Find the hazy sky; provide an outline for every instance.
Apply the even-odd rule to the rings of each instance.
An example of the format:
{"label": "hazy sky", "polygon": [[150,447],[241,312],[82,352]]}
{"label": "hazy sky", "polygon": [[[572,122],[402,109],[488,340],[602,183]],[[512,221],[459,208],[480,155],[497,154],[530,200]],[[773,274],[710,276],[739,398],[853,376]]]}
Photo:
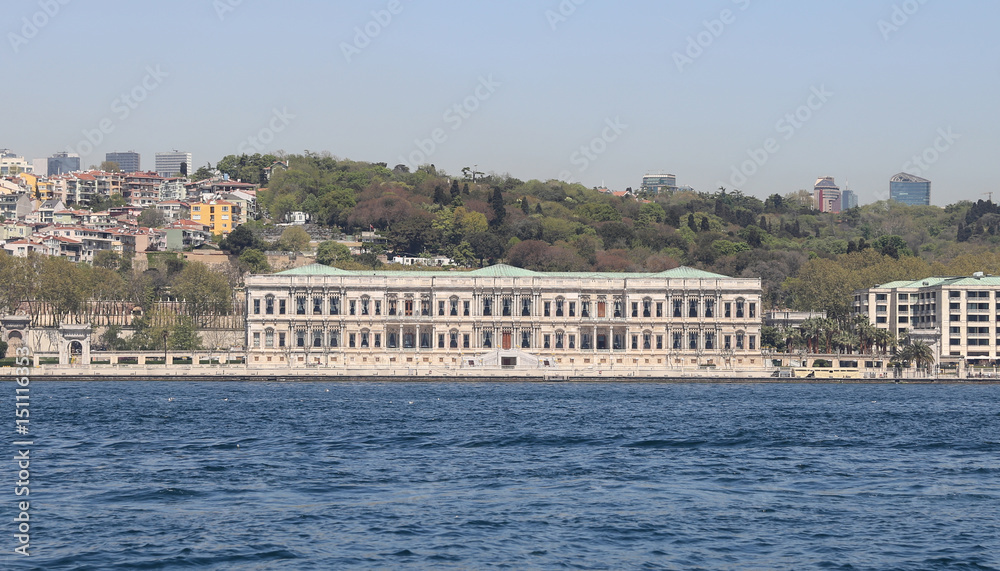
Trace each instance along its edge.
{"label": "hazy sky", "polygon": [[644,172],[674,172],[679,184],[710,191],[722,185],[762,197],[811,187],[817,177],[828,175],[859,193],[862,203],[886,197],[889,177],[903,170],[932,179],[933,203],[943,205],[995,190],[1000,84],[1000,3],[993,0],[702,1],[510,0],[497,1],[371,0],[362,1],[182,0],[169,2],[109,0],[8,0],[4,5],[2,62],[7,73],[0,145],[32,159],[63,150],[81,151],[85,165],[100,163],[107,151],[134,149],[142,154],[143,168],[152,168],[155,151],[190,150],[198,167],[238,151],[329,151],[336,156],[390,164],[430,162],[452,174],[476,163],[481,171],[509,172],[522,179],[567,178],[591,186],[638,187]]}

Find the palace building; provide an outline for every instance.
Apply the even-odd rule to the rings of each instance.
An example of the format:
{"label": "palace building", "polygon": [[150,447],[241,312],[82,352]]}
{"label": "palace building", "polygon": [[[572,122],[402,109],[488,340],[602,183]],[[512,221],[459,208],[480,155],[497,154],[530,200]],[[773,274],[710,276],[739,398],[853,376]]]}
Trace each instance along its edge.
{"label": "palace building", "polygon": [[551,370],[606,369],[618,372],[667,370],[684,368],[759,369],[764,367],[760,343],[761,279],[733,278],[684,267],[657,273],[543,273],[501,265],[470,271],[348,271],[315,264],[274,274],[250,276],[246,281],[247,325],[247,364],[252,367],[411,370],[423,368],[452,369],[498,368]]}

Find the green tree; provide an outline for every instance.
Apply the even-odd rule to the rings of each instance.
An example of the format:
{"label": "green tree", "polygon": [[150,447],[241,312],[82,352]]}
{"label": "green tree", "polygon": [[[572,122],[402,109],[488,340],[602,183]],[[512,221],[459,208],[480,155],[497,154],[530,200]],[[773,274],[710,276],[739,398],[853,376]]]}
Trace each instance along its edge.
{"label": "green tree", "polygon": [[117,162],[113,161],[102,161],[98,169],[105,172],[109,172],[116,173],[121,172],[120,166]]}
{"label": "green tree", "polygon": [[161,228],[166,222],[165,217],[161,211],[155,207],[149,207],[141,212],[137,219],[137,222],[140,226],[148,228]]}
{"label": "green tree", "polygon": [[202,262],[189,262],[175,278],[171,290],[172,294],[179,299],[186,301],[191,312],[196,316],[213,315],[224,315],[230,312],[232,290],[228,281],[223,275],[212,270]]}
{"label": "green tree", "polygon": [[350,250],[346,245],[335,241],[324,241],[317,247],[316,262],[324,265],[333,266],[341,262],[350,261],[352,257]]}
{"label": "green tree", "polygon": [[194,323],[192,319],[187,316],[181,315],[176,318],[175,323],[168,333],[168,348],[175,350],[196,350],[201,348],[201,341]]}
{"label": "green tree", "polygon": [[300,226],[290,226],[282,232],[279,242],[286,249],[295,252],[302,252],[308,249],[311,239],[308,233]]}
{"label": "green tree", "polygon": [[241,224],[226,236],[220,244],[221,248],[228,251],[232,254],[237,256],[241,255],[244,250],[251,248],[261,250],[264,248],[263,241],[253,233],[253,232],[248,226]]}
{"label": "green tree", "polygon": [[895,235],[883,235],[876,239],[872,246],[878,253],[898,259],[902,256],[913,256],[906,242],[901,236]]}
{"label": "green tree", "polygon": [[495,187],[490,201],[490,205],[494,212],[493,226],[500,227],[504,224],[506,216],[506,212],[502,193],[499,187]]}
{"label": "green tree", "polygon": [[271,270],[268,260],[265,254],[259,250],[252,248],[247,248],[238,257],[240,264],[252,273],[257,274],[269,273]]}

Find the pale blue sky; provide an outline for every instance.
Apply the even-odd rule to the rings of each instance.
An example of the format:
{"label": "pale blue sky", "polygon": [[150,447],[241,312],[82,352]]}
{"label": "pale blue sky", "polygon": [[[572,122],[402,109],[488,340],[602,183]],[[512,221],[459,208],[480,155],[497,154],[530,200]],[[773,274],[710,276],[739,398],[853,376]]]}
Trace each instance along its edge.
{"label": "pale blue sky", "polygon": [[[886,197],[889,178],[919,154],[931,162],[906,169],[933,181],[933,203],[943,205],[993,191],[1000,117],[994,106],[1000,94],[999,3],[991,0],[703,1],[512,0],[479,2],[401,0],[385,26],[372,15],[395,4],[387,0],[308,2],[265,0],[182,0],[171,2],[84,0],[9,0],[4,6],[2,61],[7,74],[0,145],[32,159],[70,148],[85,151],[84,164],[99,164],[107,151],[136,149],[149,169],[156,151],[191,150],[197,167],[241,150],[329,151],[337,156],[393,164],[421,159],[422,146],[431,162],[453,174],[476,163],[482,171],[508,172],[523,179],[569,177],[590,186],[638,187],[644,172],[663,170],[676,174],[679,184],[712,191],[721,183],[761,197],[811,187],[817,177],[828,175],[858,191],[863,203]],[[85,132],[95,139],[103,121],[106,133],[92,151]],[[121,94],[133,91],[145,100],[128,106]],[[378,33],[356,43],[356,27]],[[680,59],[699,35],[703,46]],[[248,140],[262,130],[266,144]],[[35,32],[22,18],[44,24]],[[461,114],[449,109],[465,102]]]}

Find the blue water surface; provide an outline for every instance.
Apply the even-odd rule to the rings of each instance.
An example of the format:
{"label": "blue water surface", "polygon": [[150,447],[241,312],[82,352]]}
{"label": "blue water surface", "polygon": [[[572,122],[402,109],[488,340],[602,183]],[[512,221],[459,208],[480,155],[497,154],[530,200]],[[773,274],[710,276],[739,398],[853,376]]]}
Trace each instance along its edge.
{"label": "blue water surface", "polygon": [[[16,469],[13,461],[0,462],[3,550],[0,569],[839,569],[1000,569],[1000,386],[962,385],[577,384],[118,382],[36,382],[31,385],[31,557],[13,555]],[[13,434],[13,383],[4,383],[2,396]]]}

